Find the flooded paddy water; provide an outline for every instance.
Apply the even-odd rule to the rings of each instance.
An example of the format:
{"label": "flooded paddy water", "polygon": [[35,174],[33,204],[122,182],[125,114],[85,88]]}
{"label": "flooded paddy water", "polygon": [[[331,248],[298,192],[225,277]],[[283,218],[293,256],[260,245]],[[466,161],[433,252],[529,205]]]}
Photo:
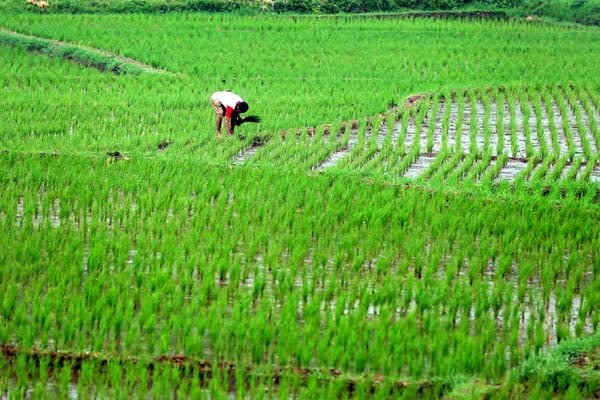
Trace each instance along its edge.
{"label": "flooded paddy water", "polygon": [[[479,300],[475,297],[470,307],[460,309],[452,316],[447,315],[447,305],[437,305],[425,311],[441,318],[451,318],[453,324],[459,324],[462,319],[467,318],[470,325],[475,326],[482,319],[496,321],[499,335],[505,335],[504,327],[518,323],[518,342],[522,345],[531,341],[533,326],[544,331],[544,346],[554,346],[558,341],[558,330],[560,325],[566,326],[572,336],[594,332],[597,326],[589,312],[582,312],[582,305],[587,301],[578,290],[567,298],[561,297],[555,290],[545,291],[541,281],[540,271],[526,280],[523,299],[519,298],[521,266],[517,263],[512,264],[509,274],[499,278],[498,263],[490,259],[478,285],[485,285],[487,296],[493,297],[499,281],[510,287],[510,297],[495,310],[488,305],[483,313],[477,312]],[[338,265],[331,254],[323,265],[323,254],[317,262],[315,247],[310,247],[303,260],[301,268],[290,268],[290,254],[288,250],[284,252],[276,269],[265,264],[265,254],[258,252],[252,259],[248,259],[244,242],[240,241],[231,261],[242,269],[237,280],[232,280],[230,270],[216,270],[214,276],[214,286],[219,290],[235,293],[260,291],[257,301],[272,303],[275,314],[284,307],[284,302],[289,300],[279,297],[282,273],[291,283],[294,291],[302,292],[308,286],[314,286],[316,294],[323,295],[336,279],[338,269],[348,270],[356,268],[349,264]],[[419,309],[419,298],[414,285],[426,275],[431,275],[435,284],[451,281],[460,287],[472,287],[469,259],[463,260],[464,267],[456,271],[449,268],[453,255],[449,253],[444,255],[437,265],[431,265],[432,271],[418,271],[410,263],[402,273],[397,260],[386,273],[414,278],[413,284],[403,278],[404,288],[398,293],[399,305],[393,306],[392,319],[401,319],[410,314],[422,315]],[[21,228],[28,224],[34,229],[73,230],[82,236],[83,249],[80,262],[82,276],[88,277],[91,238],[89,226],[94,219],[94,215],[60,217],[60,199],[54,199],[47,210],[47,215],[38,213],[30,219],[24,217],[25,201],[21,196],[15,205],[16,211],[14,225]],[[359,299],[350,300],[334,297],[318,300],[322,320],[332,318],[338,308],[343,308],[342,315],[360,314],[365,318],[376,320],[381,316],[382,304],[374,301],[362,305]],[[375,297],[382,288],[382,282],[376,273],[379,258],[366,258],[360,273],[368,281],[369,291]],[[138,268],[140,260],[160,260],[161,254],[140,254],[138,248],[127,249],[126,266],[130,269]],[[307,305],[315,294],[296,299],[297,321],[302,325]],[[581,278],[581,288],[587,285],[594,279],[590,265]],[[114,254],[109,256],[109,271],[116,274],[120,267],[114,265]],[[122,204],[123,196],[121,190],[116,190],[112,200]],[[509,160],[506,164],[522,169],[523,162],[519,160]],[[177,280],[182,266],[173,265],[172,278]],[[109,215],[104,221],[108,229],[114,229],[113,218]],[[193,274],[199,286],[203,279],[196,266]],[[44,199],[41,193],[35,208],[41,211]],[[166,214],[166,223],[174,217],[171,208]],[[228,305],[233,308],[235,297],[229,297]],[[425,156],[422,162],[432,162],[433,156]],[[426,259],[431,251],[427,246],[424,252]],[[562,257],[566,266],[569,259],[569,254]],[[232,203],[233,194],[229,193],[228,206]],[[565,286],[567,282],[558,280],[555,284]],[[206,357],[210,356],[210,350],[208,346]],[[83,225],[87,226],[86,231],[81,230]],[[80,218],[87,219],[84,225]],[[388,309],[386,318],[390,317]]]}
{"label": "flooded paddy water", "polygon": [[[346,144],[337,150],[333,151],[312,169],[321,172],[331,169],[363,169],[380,168],[391,179],[418,179],[435,162],[438,157],[449,157],[458,150],[466,156],[476,153],[478,161],[488,153],[492,156],[489,165],[472,166],[481,169],[481,173],[469,175],[469,171],[464,171],[462,178],[469,176],[479,179],[492,173],[495,183],[503,181],[512,182],[522,175],[527,181],[534,176],[546,180],[555,175],[558,180],[572,179],[598,182],[600,178],[599,148],[597,128],[600,124],[600,113],[596,105],[588,98],[572,100],[566,97],[537,98],[532,95],[528,100],[504,98],[501,103],[492,98],[471,100],[454,96],[449,99],[439,98],[437,104],[430,103],[420,124],[416,113],[405,119],[400,112],[395,120],[381,117],[383,121],[376,133],[368,124],[363,139],[359,140],[359,129],[353,127]],[[241,164],[263,148],[253,146],[236,158],[234,164]],[[409,155],[412,159],[404,170],[394,169],[394,165],[400,164]],[[496,166],[496,156],[506,155],[502,166]],[[553,157],[540,172],[544,160]],[[558,164],[564,165],[561,171],[555,171]],[[527,167],[529,162],[534,162],[533,170]],[[567,163],[559,163],[560,158],[567,158]],[[418,147],[418,154],[410,153]],[[351,162],[343,161],[349,157],[353,158]],[[578,171],[570,171],[577,164]],[[360,156],[368,151],[370,156]],[[587,162],[596,163],[591,168]],[[339,141],[341,137],[336,137],[331,140]],[[454,168],[460,168],[460,161]],[[578,159],[583,162],[572,163]]]}

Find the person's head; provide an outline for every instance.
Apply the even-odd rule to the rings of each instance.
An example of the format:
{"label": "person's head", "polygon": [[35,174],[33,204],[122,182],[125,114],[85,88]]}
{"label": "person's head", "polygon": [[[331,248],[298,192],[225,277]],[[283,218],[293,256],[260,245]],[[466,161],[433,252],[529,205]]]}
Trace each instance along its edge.
{"label": "person's head", "polygon": [[244,113],[248,111],[249,107],[249,105],[244,101],[237,103],[237,108],[240,113]]}

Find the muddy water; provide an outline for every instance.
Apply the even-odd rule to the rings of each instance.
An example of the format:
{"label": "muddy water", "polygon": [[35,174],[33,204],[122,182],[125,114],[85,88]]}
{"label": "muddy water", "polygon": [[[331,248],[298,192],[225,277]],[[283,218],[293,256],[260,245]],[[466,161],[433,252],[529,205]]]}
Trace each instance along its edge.
{"label": "muddy water", "polygon": [[416,178],[422,174],[434,161],[436,157],[436,155],[423,154],[410,166],[404,174],[403,177],[412,179]]}
{"label": "muddy water", "polygon": [[511,135],[511,119],[510,108],[505,100],[503,107],[502,112],[502,120],[497,122],[502,124],[503,130],[503,151],[508,154],[511,154],[511,144],[512,140]]}
{"label": "muddy water", "polygon": [[356,147],[358,140],[358,128],[351,128],[350,134],[347,146],[344,148],[334,152],[321,164],[314,169],[317,171],[322,171],[326,169],[334,167],[338,162],[346,156]]}
{"label": "muddy water", "polygon": [[459,110],[458,103],[455,101],[450,102],[450,114],[448,122],[448,147],[451,149],[456,149],[457,135],[458,114]]}
{"label": "muddy water", "polygon": [[387,124],[385,123],[384,122],[378,131],[376,141],[377,146],[378,150],[382,150],[383,144],[386,138],[388,130],[387,128]]}
{"label": "muddy water", "polygon": [[[533,154],[538,154],[542,149],[543,142],[547,146],[548,152],[558,151],[561,156],[567,156],[571,150],[573,155],[585,158],[583,140],[587,141],[593,154],[597,154],[598,145],[595,141],[590,124],[592,119],[600,126],[600,112],[593,107],[593,115],[588,115],[580,101],[577,105],[582,112],[581,124],[577,124],[577,119],[573,106],[569,104],[564,118],[572,133],[572,148],[570,149],[563,123],[563,117],[557,102],[553,99],[549,105],[542,102],[540,111],[537,115],[532,101],[525,103],[516,100],[512,114],[508,103],[504,102],[501,120],[498,113],[498,106],[495,101],[490,104],[489,115],[486,115],[485,106],[482,101],[477,101],[474,108],[470,102],[465,102],[462,120],[458,121],[458,102],[454,99],[448,104],[440,103],[440,112],[450,106],[450,114],[448,130],[448,146],[452,149],[459,143],[464,152],[468,154],[475,148],[479,151],[485,151],[487,145],[492,154],[507,153],[513,158],[501,170],[497,180],[513,181],[527,166],[529,148]],[[410,178],[419,176],[431,163],[431,155],[423,155],[413,164],[405,176]],[[424,124],[420,132],[415,132],[414,122],[408,129],[406,141],[409,145],[415,138],[419,138],[423,146],[426,142],[426,130],[429,124]],[[441,149],[441,135],[436,132],[442,128],[436,116],[434,139],[434,153]],[[485,143],[483,131],[485,125],[489,125],[490,133],[489,143]],[[592,182],[598,182],[600,173],[595,169],[590,178]],[[557,133],[556,142],[552,141],[551,125],[554,125]],[[503,129],[503,144],[501,148],[499,138],[500,124]],[[571,166],[566,166],[559,176],[565,178]],[[545,175],[547,176],[555,170],[554,164]],[[476,132],[473,143],[472,129]],[[552,111],[552,115],[548,115],[547,108]],[[525,134],[528,129],[529,135]]]}
{"label": "muddy water", "polygon": [[[75,382],[69,382],[66,389],[66,393],[62,393],[62,395],[66,396],[65,399],[72,400],[76,400],[80,398],[89,398],[90,393],[80,393],[80,388],[78,388]],[[51,378],[44,386],[43,391],[44,398],[59,398],[61,391],[59,388],[60,384]],[[19,387],[13,383],[15,382],[9,380],[6,392],[0,391],[0,400],[9,400],[14,399],[9,394],[14,388]],[[40,393],[35,387],[31,386],[22,394],[24,399],[34,399],[39,397]],[[97,396],[95,397],[99,398],[102,396]]]}
{"label": "muddy water", "polygon": [[590,116],[586,110],[583,103],[579,98],[576,102],[577,107],[581,109],[581,122],[584,126],[578,126],[579,133],[583,128],[585,135],[586,139],[590,146],[592,153],[597,153],[599,149],[597,144],[594,138],[590,124],[590,120],[594,118],[593,114]]}
{"label": "muddy water", "polygon": [[429,130],[429,126],[431,122],[432,113],[432,109],[430,108],[427,113],[422,122],[420,131],[415,133],[416,136],[414,140],[419,142],[419,147],[421,152],[426,152],[427,146],[427,131]]}
{"label": "muddy water", "polygon": [[[578,125],[576,116],[571,106],[567,102],[566,110],[566,118],[567,120],[573,136],[573,140],[575,148],[575,155],[583,156],[584,152],[581,137],[582,135],[586,135],[585,128]],[[565,103],[567,101],[565,98]]]}
{"label": "muddy water", "polygon": [[483,129],[485,113],[485,106],[481,101],[477,101],[476,104],[475,111],[474,109],[476,122],[475,125],[476,132],[475,141],[476,147],[479,149],[484,149],[484,134]]}
{"label": "muddy water", "polygon": [[405,148],[407,151],[411,148],[417,137],[417,132],[416,121],[414,116],[412,116],[409,120],[409,122],[407,128],[405,140]]}
{"label": "muddy water", "polygon": [[516,122],[516,147],[517,151],[514,157],[521,158],[527,157],[527,143],[525,131],[524,126],[524,120],[523,109],[520,102],[517,101],[515,105],[515,114],[514,118]]}
{"label": "muddy water", "polygon": [[525,103],[520,103],[521,107],[525,107],[528,111],[527,126],[530,135],[529,140],[533,148],[540,150],[542,147],[542,143],[540,137],[540,131],[538,133],[537,120],[533,106],[533,104],[529,101]]}
{"label": "muddy water", "polygon": [[527,163],[517,160],[509,160],[501,169],[498,176],[495,181],[497,183],[501,181],[506,181],[510,182],[514,181],[519,174],[527,167]]}
{"label": "muddy water", "polygon": [[[446,112],[446,103],[444,100],[440,100],[439,106],[435,120],[434,124],[433,137],[433,146],[432,150],[435,154],[441,151],[443,131],[443,125],[442,125],[445,112]],[[427,132],[424,133],[427,134]]]}
{"label": "muddy water", "polygon": [[592,172],[590,176],[590,181],[596,183],[600,183],[600,164],[596,166],[596,167]]}
{"label": "muddy water", "polygon": [[392,136],[391,141],[393,149],[397,149],[399,143],[400,135],[402,131],[402,120],[396,120],[394,124],[392,131]]}
{"label": "muddy water", "polygon": [[497,103],[493,102],[490,106],[489,126],[491,131],[490,144],[490,148],[494,156],[500,154],[498,132],[498,107]]}
{"label": "muddy water", "polygon": [[463,117],[461,126],[462,126],[460,138],[460,144],[463,152],[468,153],[470,148],[471,115],[473,111],[469,102],[466,102],[464,106]]}
{"label": "muddy water", "polygon": [[[591,125],[592,121],[600,127],[600,112],[589,99],[579,99],[571,103],[567,97],[563,99],[545,99],[517,100],[511,106],[506,98],[501,108],[495,101],[491,101],[486,112],[486,105],[480,98],[473,103],[468,99],[460,100],[463,104],[463,112],[459,119],[459,98],[440,99],[437,110],[434,115],[433,104],[427,112],[421,125],[418,129],[414,115],[409,118],[407,126],[403,127],[401,118],[391,126],[386,120],[375,134],[368,128],[365,137],[365,149],[369,141],[375,141],[379,154],[386,140],[390,140],[393,148],[396,153],[402,144],[405,152],[392,156],[396,159],[404,157],[415,143],[419,143],[420,155],[402,176],[411,179],[419,177],[445,147],[455,152],[459,146],[467,156],[474,151],[480,154],[489,152],[493,155],[507,154],[512,158],[502,168],[496,181],[514,181],[525,168],[531,156],[540,154],[579,157],[586,161],[585,147],[587,143],[592,154],[597,154],[599,145],[595,140]],[[351,131],[349,141],[345,147],[329,155],[315,170],[323,171],[334,167],[351,152],[357,150],[358,132],[356,128]],[[233,164],[241,164],[258,150],[256,146],[240,152]],[[568,164],[559,174],[559,179],[566,178],[571,168]],[[599,172],[595,169],[589,179],[595,183],[600,179]],[[552,164],[544,176],[549,176],[557,168]],[[562,101],[566,105],[565,116],[561,113],[559,105]],[[431,149],[427,147],[430,127],[432,131]],[[406,128],[404,143],[400,143],[402,128]],[[585,110],[585,105],[591,105],[591,113]],[[537,164],[532,176],[542,166]],[[340,137],[333,137],[329,140],[340,141]],[[450,118],[444,124],[446,112]],[[552,137],[552,130],[556,129],[556,137]],[[548,153],[541,153],[544,145]],[[489,138],[484,136],[489,129]],[[577,113],[581,115],[578,124]],[[536,110],[537,103],[541,107]],[[563,126],[563,121],[568,127]]]}
{"label": "muddy water", "polygon": [[[541,118],[541,128],[542,126],[544,140],[547,146],[549,153],[553,153],[555,150],[555,145],[552,139],[550,128],[550,121],[545,107],[543,103],[542,103],[539,116],[537,116],[538,119]],[[538,134],[539,136],[539,131]]]}
{"label": "muddy water", "polygon": [[552,100],[551,106],[552,108],[552,119],[556,128],[558,136],[558,141],[560,150],[560,154],[568,154],[569,150],[569,147],[562,121],[562,116],[559,108],[555,100]]}
{"label": "muddy water", "polygon": [[246,160],[248,158],[252,157],[257,151],[259,147],[260,146],[251,146],[251,147],[241,151],[238,154],[235,158],[233,162],[234,165],[239,165],[243,164]]}

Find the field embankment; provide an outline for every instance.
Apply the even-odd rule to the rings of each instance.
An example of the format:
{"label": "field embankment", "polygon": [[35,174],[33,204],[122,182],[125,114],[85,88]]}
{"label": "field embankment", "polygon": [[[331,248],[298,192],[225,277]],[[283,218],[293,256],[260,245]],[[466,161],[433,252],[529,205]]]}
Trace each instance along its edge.
{"label": "field embankment", "polygon": [[38,53],[52,57],[58,57],[81,65],[98,69],[100,71],[108,71],[117,74],[138,74],[143,72],[162,73],[170,73],[168,72],[142,63],[131,58],[120,56],[104,50],[68,43],[63,41],[53,40],[23,34],[0,27],[0,45],[6,45]]}

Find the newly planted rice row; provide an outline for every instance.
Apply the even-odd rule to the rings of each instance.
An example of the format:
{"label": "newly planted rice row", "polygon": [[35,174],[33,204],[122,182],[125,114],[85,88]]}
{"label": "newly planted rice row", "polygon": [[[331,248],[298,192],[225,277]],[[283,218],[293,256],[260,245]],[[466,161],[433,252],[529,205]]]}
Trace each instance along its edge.
{"label": "newly planted rice row", "polygon": [[[459,179],[468,177],[472,169],[465,169],[460,157],[475,154],[476,159],[491,162],[469,167],[478,169],[471,176],[479,181],[487,169],[495,171],[489,178],[496,181],[512,181],[519,179],[553,182],[567,179],[600,182],[600,166],[596,166],[600,137],[597,127],[600,123],[598,111],[594,104],[588,105],[589,97],[582,88],[564,88],[551,88],[542,92],[490,93],[468,92],[447,98],[441,97],[421,104],[417,110],[405,110],[401,113],[378,117],[373,121],[363,122],[360,127],[351,131],[349,144],[338,150],[342,135],[329,134],[326,147],[322,143],[322,130],[317,131],[317,138],[306,137],[306,132],[301,131],[301,140],[288,139],[272,141],[263,148],[256,149],[239,162],[247,162],[254,165],[267,164],[281,164],[294,165],[300,148],[305,153],[306,165],[320,171],[331,169],[369,172],[376,174],[382,173],[390,179],[430,179],[438,165],[445,164],[443,175],[450,175],[454,167],[461,168]],[[310,153],[317,151],[328,155],[321,164],[311,164]],[[452,158],[455,162],[449,167],[444,158]],[[578,166],[577,172],[568,173],[574,163]],[[527,169],[528,162],[535,168],[535,173]],[[494,168],[499,157],[503,163]],[[322,159],[323,155],[315,155],[315,159]]]}
{"label": "newly planted rice row", "polygon": [[[252,174],[253,188],[246,187],[249,170],[222,171],[197,164],[200,179],[180,174],[183,167],[150,161],[108,164],[103,161],[42,157],[33,169],[27,157],[4,157],[3,168],[10,173],[2,181],[0,226],[3,231],[2,310],[4,322],[0,340],[27,348],[64,349],[146,357],[181,354],[198,359],[231,361],[240,366],[257,365],[336,368],[351,373],[383,374],[390,379],[417,379],[459,372],[497,379],[531,351],[552,345],[562,338],[594,331],[598,325],[595,245],[600,234],[588,211],[574,203],[557,213],[553,203],[508,203],[380,186],[374,191],[359,180],[259,172]],[[156,175],[162,178],[143,188],[131,183]],[[139,385],[144,373],[134,370],[131,376]],[[97,190],[87,194],[78,188],[93,185]],[[94,175],[77,175],[81,169],[96,171]],[[9,246],[15,238],[21,245]],[[443,209],[444,221],[437,219]]]}

